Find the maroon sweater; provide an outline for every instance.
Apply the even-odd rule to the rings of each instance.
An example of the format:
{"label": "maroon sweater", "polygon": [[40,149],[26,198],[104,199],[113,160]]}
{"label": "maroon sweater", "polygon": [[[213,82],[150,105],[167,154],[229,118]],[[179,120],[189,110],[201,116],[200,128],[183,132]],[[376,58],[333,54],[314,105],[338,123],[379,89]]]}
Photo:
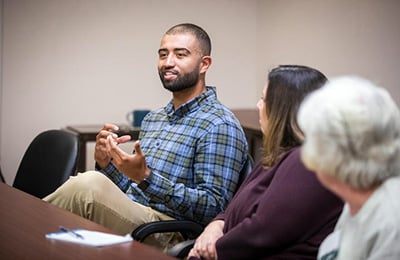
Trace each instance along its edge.
{"label": "maroon sweater", "polygon": [[317,179],[314,173],[307,170],[302,163],[300,157],[300,148],[295,148],[290,151],[274,166],[265,171],[261,163],[257,164],[248,177],[241,186],[233,199],[228,206],[225,212],[215,218],[225,220],[224,235],[217,242],[216,246],[219,260],[234,259],[316,259],[319,245],[326,236],[332,232],[343,207],[341,200],[323,187]]}

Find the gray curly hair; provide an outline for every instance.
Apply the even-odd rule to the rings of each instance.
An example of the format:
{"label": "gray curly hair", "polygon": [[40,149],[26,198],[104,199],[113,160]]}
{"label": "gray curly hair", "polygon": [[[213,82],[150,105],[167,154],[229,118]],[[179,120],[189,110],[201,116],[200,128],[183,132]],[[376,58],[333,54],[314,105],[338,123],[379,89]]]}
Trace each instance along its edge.
{"label": "gray curly hair", "polygon": [[384,89],[376,86],[371,82],[362,78],[351,76],[332,79],[323,87],[310,94],[301,105],[298,114],[298,124],[306,136],[302,147],[302,160],[307,167],[321,174],[326,174],[336,176],[343,182],[357,189],[368,189],[392,177],[400,175],[400,114],[398,108],[388,92]]}

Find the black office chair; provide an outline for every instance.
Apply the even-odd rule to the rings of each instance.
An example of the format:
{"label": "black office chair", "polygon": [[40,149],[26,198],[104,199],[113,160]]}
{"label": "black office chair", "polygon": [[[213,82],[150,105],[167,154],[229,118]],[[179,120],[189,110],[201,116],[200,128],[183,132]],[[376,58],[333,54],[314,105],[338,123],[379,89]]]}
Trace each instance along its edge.
{"label": "black office chair", "polygon": [[[196,222],[188,220],[164,220],[162,221],[157,221],[143,224],[136,228],[131,234],[132,238],[137,241],[142,242],[150,235],[157,233],[179,232],[185,240],[177,244],[167,251],[168,255],[181,259],[185,258],[188,254],[190,250],[193,246],[196,238],[201,234],[205,227]],[[243,168],[240,173],[239,183],[238,188],[245,178],[251,171],[253,167],[254,163],[253,159],[249,153],[248,158]]]}
{"label": "black office chair", "polygon": [[42,198],[56,190],[62,184],[68,179],[70,175],[74,175],[76,170],[78,155],[78,140],[77,136],[69,132],[58,130],[47,130],[35,137],[25,152],[18,169],[13,185],[12,186],[37,197]]}
{"label": "black office chair", "polygon": [[6,183],[6,182],[1,170],[1,166],[0,169],[0,176],[1,182]]}

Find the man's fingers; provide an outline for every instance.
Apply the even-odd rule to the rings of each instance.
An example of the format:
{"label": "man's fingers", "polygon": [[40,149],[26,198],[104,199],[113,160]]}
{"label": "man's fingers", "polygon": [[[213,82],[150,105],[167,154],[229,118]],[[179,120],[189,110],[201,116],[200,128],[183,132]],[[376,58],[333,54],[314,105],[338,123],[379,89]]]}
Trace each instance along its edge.
{"label": "man's fingers", "polygon": [[125,143],[131,140],[131,136],[129,135],[123,135],[123,136],[116,138],[118,143]]}
{"label": "man's fingers", "polygon": [[108,137],[107,135],[106,146],[107,150],[110,154],[113,158],[114,157],[117,149],[118,148],[117,143],[110,134]]}
{"label": "man's fingers", "polygon": [[134,144],[134,146],[135,154],[140,156],[144,156],[144,155],[140,147],[140,145],[139,141],[136,141]]}
{"label": "man's fingers", "polygon": [[109,131],[110,130],[103,130],[105,129],[102,130],[97,134],[96,139],[97,144],[102,144],[102,140],[106,138],[111,135],[112,137],[116,139],[117,137],[118,139],[118,135],[114,133]]}
{"label": "man's fingers", "polygon": [[116,125],[112,124],[105,124],[99,132],[97,136],[96,137],[96,141],[100,140],[101,138],[105,138],[109,135],[112,134],[115,138],[119,137],[113,132],[117,132],[119,129],[120,128]]}
{"label": "man's fingers", "polygon": [[107,150],[111,157],[113,158],[114,162],[119,163],[126,159],[127,154],[118,146],[118,143],[116,139],[114,139],[111,135],[107,137],[107,143],[106,141],[107,146]]}
{"label": "man's fingers", "polygon": [[112,132],[113,130],[114,132],[119,130],[119,127],[118,126],[114,124],[106,123],[101,130],[110,131]]}

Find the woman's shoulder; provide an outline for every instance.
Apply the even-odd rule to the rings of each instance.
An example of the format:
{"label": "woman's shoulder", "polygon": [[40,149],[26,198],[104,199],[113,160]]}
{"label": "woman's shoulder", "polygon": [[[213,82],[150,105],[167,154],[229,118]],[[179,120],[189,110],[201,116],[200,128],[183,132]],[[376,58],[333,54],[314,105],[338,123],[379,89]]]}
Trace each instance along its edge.
{"label": "woman's shoulder", "polygon": [[266,175],[265,178],[283,179],[290,178],[305,178],[301,176],[306,175],[306,179],[310,178],[312,179],[316,178],[304,165],[301,160],[300,147],[294,147],[283,154],[279,161],[272,166],[268,168],[264,168],[262,161],[258,162],[253,168],[251,175],[252,175],[251,179],[257,178],[256,176],[262,175]]}
{"label": "woman's shoulder", "polygon": [[277,164],[283,166],[281,165],[293,166],[291,165],[296,165],[301,168],[304,168],[305,170],[305,167],[301,160],[301,147],[294,147],[286,152],[282,157]]}
{"label": "woman's shoulder", "polygon": [[284,156],[281,159],[276,165],[276,174],[280,175],[280,177],[289,178],[293,178],[301,180],[304,182],[308,180],[309,181],[315,182],[316,178],[315,173],[306,168],[301,159],[301,147],[295,147],[286,152]]}

